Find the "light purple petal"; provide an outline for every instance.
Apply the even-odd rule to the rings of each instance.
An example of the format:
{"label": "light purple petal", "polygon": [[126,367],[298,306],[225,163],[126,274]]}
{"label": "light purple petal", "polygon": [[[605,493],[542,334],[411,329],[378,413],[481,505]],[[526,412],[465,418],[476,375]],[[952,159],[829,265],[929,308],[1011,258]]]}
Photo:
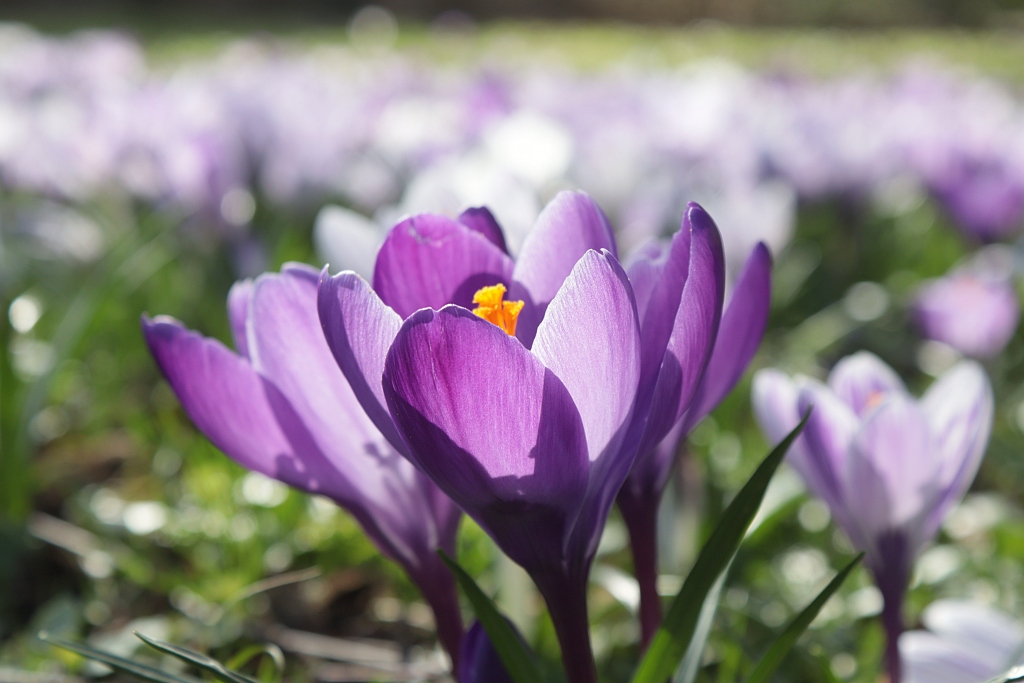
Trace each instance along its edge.
{"label": "light purple petal", "polygon": [[[811,414],[800,440],[805,458],[800,462],[798,469],[811,490],[829,505],[835,517],[851,535],[855,536],[855,530],[848,526],[845,513],[847,504],[845,482],[848,468],[849,450],[859,426],[858,418],[849,407],[835,396],[829,388],[816,380],[801,378],[798,384],[797,414],[802,415],[811,408]],[[861,540],[857,535],[855,543]]]}
{"label": "light purple petal", "polygon": [[325,270],[320,277],[317,304],[320,322],[326,341],[337,363],[366,414],[394,447],[405,453],[405,445],[387,409],[381,382],[387,353],[402,324],[399,315],[380,300],[367,282],[353,272],[344,272],[332,277]]}
{"label": "light purple petal", "polygon": [[702,381],[694,396],[685,419],[687,433],[722,401],[740,379],[759,347],[767,325],[771,296],[771,257],[766,245],[760,242],[750,255],[736,283],[731,300],[722,317],[713,352]]}
{"label": "light purple petal", "polygon": [[465,210],[458,216],[458,222],[481,234],[502,251],[507,254],[508,250],[502,229],[489,209],[485,207],[473,207]]}
{"label": "light purple petal", "polygon": [[451,305],[438,312],[423,309],[405,322],[388,355],[383,383],[389,407],[410,448],[412,460],[447,494],[486,529],[510,557],[529,569],[561,560],[567,536],[583,502],[589,466],[584,428],[566,386],[514,338],[464,309]]}
{"label": "light purple petal", "polygon": [[526,301],[526,306],[519,319],[517,335],[528,348],[532,345],[535,334],[546,309],[577,262],[588,250],[607,250],[617,257],[613,233],[608,219],[593,199],[584,193],[563,191],[558,194],[543,210],[521,248],[512,277],[514,281],[509,299]]}
{"label": "light purple petal", "polygon": [[690,202],[686,216],[692,227],[688,273],[674,321],[673,328],[658,375],[639,453],[644,453],[655,447],[682,416],[689,406],[694,393],[705,372],[717,334],[721,317],[724,293],[724,258],[720,233],[711,218],[699,205]]}
{"label": "light purple petal", "polygon": [[904,383],[892,369],[871,352],[861,351],[839,361],[829,375],[829,385],[839,399],[848,405],[858,416],[862,415],[892,392],[908,393]]}
{"label": "light purple petal", "polygon": [[911,631],[901,635],[899,639],[899,649],[904,671],[903,676],[904,683],[980,683],[989,679],[1001,672],[999,667],[978,657],[977,653],[961,643],[950,641],[924,631]]}
{"label": "light purple petal", "polygon": [[249,358],[248,345],[246,334],[246,322],[248,315],[249,304],[252,296],[252,279],[248,279],[235,282],[229,292],[227,307],[232,336],[237,352],[245,358]]}
{"label": "light purple petal", "polygon": [[[218,341],[206,338],[185,328],[176,320],[162,315],[152,320],[143,318],[143,331],[151,353],[193,423],[223,452],[246,468],[280,480],[295,487],[332,496],[341,488],[336,473],[323,456],[283,396],[268,382],[259,376],[245,359],[231,352]],[[280,416],[289,420],[291,429],[286,431],[279,422]]]}
{"label": "light purple petal", "polygon": [[589,457],[593,463],[609,451],[617,451],[634,404],[640,366],[638,320],[632,293],[624,271],[611,254],[589,251],[581,258],[551,303],[537,333],[533,350],[534,355],[561,380],[568,390],[580,414],[587,437]]}
{"label": "light purple petal", "polygon": [[538,331],[533,350],[534,355],[559,378],[568,390],[580,414],[586,435],[591,466],[587,499],[574,534],[585,549],[581,551],[586,558],[592,556],[614,498],[633,461],[634,448],[621,448],[634,406],[640,370],[640,334],[633,295],[624,271],[610,253],[589,251],[579,261],[551,303]]}
{"label": "light purple petal", "polygon": [[1014,658],[1021,655],[1021,649],[1024,644],[1024,625],[1005,613],[990,606],[967,600],[939,600],[928,606],[922,614],[922,622],[928,629],[948,642],[957,642],[975,653],[981,661],[993,662],[999,671],[1017,663]]}
{"label": "light purple petal", "polygon": [[379,251],[374,272],[373,287],[381,299],[404,319],[421,308],[439,309],[450,302],[471,309],[473,294],[481,288],[499,283],[509,286],[513,264],[508,256],[481,234],[447,217],[430,214],[420,214],[406,219],[392,228]]}
{"label": "light purple petal", "polygon": [[934,445],[925,414],[911,397],[892,393],[883,403],[872,411],[861,425],[852,442],[846,464],[845,483],[845,502],[851,518],[863,534],[869,553],[874,542],[888,532],[906,529],[910,543],[907,551],[912,554],[928,539],[922,538],[914,525],[927,512],[925,508],[933,498],[936,491]]}
{"label": "light purple petal", "polygon": [[935,532],[951,506],[961,499],[973,480],[986,450],[993,423],[994,402],[990,382],[982,367],[974,361],[963,361],[949,370],[928,389],[921,401],[921,406],[929,422],[934,439],[935,451],[931,456],[937,461],[933,467],[939,492],[924,532],[930,536]]}

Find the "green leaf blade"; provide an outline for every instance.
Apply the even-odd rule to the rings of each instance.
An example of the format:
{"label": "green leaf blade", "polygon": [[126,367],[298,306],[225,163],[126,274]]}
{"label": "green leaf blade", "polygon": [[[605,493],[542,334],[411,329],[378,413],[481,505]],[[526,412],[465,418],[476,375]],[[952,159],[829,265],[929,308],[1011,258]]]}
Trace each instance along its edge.
{"label": "green leaf blade", "polygon": [[542,683],[546,678],[535,657],[494,603],[480,588],[472,577],[454,560],[442,550],[438,550],[439,555],[451,571],[472,605],[477,618],[485,630],[507,671],[515,683]]}
{"label": "green leaf blade", "polygon": [[260,683],[254,679],[229,669],[218,661],[206,655],[189,650],[173,644],[153,639],[138,632],[134,632],[135,636],[152,648],[181,660],[210,674],[224,683]]}
{"label": "green leaf blade", "polygon": [[843,568],[803,611],[792,620],[780,636],[776,639],[747,680],[747,683],[767,683],[770,678],[831,596],[840,588],[850,574],[859,564],[864,556],[863,551]]}
{"label": "green leaf blade", "polygon": [[656,633],[631,683],[663,683],[670,678],[686,652],[694,635],[706,597],[731,562],[760,506],[770,481],[792,443],[800,434],[809,417],[809,410],[800,423],[768,455],[725,510],[668,611],[662,625]]}
{"label": "green leaf blade", "polygon": [[195,678],[173,675],[156,668],[100,650],[86,645],[70,641],[42,632],[38,637],[42,640],[52,645],[75,653],[81,656],[104,664],[112,668],[152,683],[199,683]]}

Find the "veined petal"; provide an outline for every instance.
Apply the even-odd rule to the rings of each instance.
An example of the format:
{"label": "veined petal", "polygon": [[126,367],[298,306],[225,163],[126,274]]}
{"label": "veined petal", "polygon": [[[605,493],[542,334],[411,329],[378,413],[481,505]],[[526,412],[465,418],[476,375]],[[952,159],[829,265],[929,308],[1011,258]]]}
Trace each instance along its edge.
{"label": "veined petal", "polygon": [[991,385],[985,372],[975,361],[963,361],[949,370],[928,389],[920,403],[930,426],[936,451],[932,457],[938,461],[933,465],[940,494],[929,517],[926,533],[931,534],[935,532],[951,506],[960,500],[971,484],[986,450],[993,423],[994,402]]}
{"label": "veined petal", "polygon": [[514,338],[461,307],[447,306],[440,311],[422,310],[405,321],[388,355],[384,375],[384,389],[389,408],[410,449],[410,457],[450,497],[487,529],[507,554],[528,569],[562,561],[565,542],[578,513],[586,490],[589,465],[585,433],[579,414],[565,385]]}
{"label": "veined petal", "polygon": [[235,282],[229,292],[227,305],[229,320],[232,336],[237,352],[245,358],[249,358],[246,323],[253,288],[251,278]]}
{"label": "veined petal", "polygon": [[751,253],[738,279],[730,302],[723,315],[712,354],[702,381],[693,398],[685,419],[687,433],[706,415],[718,405],[739,381],[760,345],[767,325],[771,295],[771,257],[766,245],[759,243]]}
{"label": "veined petal", "polygon": [[325,270],[321,273],[317,301],[320,323],[327,343],[337,363],[366,414],[394,447],[404,453],[406,448],[387,408],[381,382],[387,353],[403,322],[395,311],[383,303],[365,280],[353,272],[344,272],[332,277]]}
{"label": "veined petal", "polygon": [[636,445],[623,447],[634,407],[640,372],[640,331],[632,291],[625,273],[610,252],[588,251],[579,261],[551,303],[537,333],[533,354],[559,378],[568,390],[581,416],[591,462],[587,498],[574,533],[574,542],[583,547],[582,557],[592,557],[614,498],[633,463]]}
{"label": "veined petal", "polygon": [[[301,489],[333,496],[343,489],[336,472],[320,451],[283,395],[259,375],[245,359],[233,353],[216,340],[209,339],[187,329],[177,321],[165,315],[153,319],[143,318],[142,325],[147,344],[158,365],[193,423],[223,452],[247,469],[259,472]],[[285,428],[280,422],[281,418],[289,423]]]}
{"label": "veined petal", "polygon": [[636,419],[642,423],[646,420],[667,346],[673,330],[676,315],[688,275],[692,225],[688,221],[688,215],[684,215],[682,226],[669,242],[663,244],[651,243],[642,249],[633,259],[628,270],[636,298],[641,326],[642,362],[637,414]]}
{"label": "veined petal", "polygon": [[514,264],[509,257],[480,233],[444,216],[429,214],[419,214],[406,219],[392,228],[379,251],[374,272],[373,287],[381,299],[403,318],[422,308],[439,309],[450,302],[471,309],[473,294],[481,288],[499,283],[508,286]]}
{"label": "veined petal", "polygon": [[579,259],[589,250],[608,250],[613,256],[617,255],[613,233],[608,219],[593,199],[585,193],[562,191],[544,209],[524,242],[515,265],[509,299],[526,301],[526,307],[519,319],[517,335],[529,349],[532,345],[534,336],[548,306]]}
{"label": "veined petal", "polygon": [[[799,381],[797,414],[802,415],[810,408],[811,414],[800,439],[803,443],[806,470],[801,471],[810,489],[829,505],[838,521],[844,523],[848,489],[860,496],[860,490],[846,487],[851,445],[859,427],[859,421],[853,411],[826,386],[816,380],[802,377]],[[848,534],[854,535],[854,530],[847,528]]]}
{"label": "veined petal", "polygon": [[894,392],[907,393],[906,387],[898,375],[887,365],[871,352],[861,351],[843,359],[834,367],[829,376],[828,383],[838,398],[847,404],[859,417],[880,402],[887,394]]}
{"label": "veined petal", "polygon": [[548,311],[538,330],[533,349],[534,355],[559,378],[568,390],[580,414],[586,434],[590,461],[595,461],[608,451],[617,451],[633,407],[640,370],[638,320],[632,293],[624,271],[611,254],[588,251],[578,262],[549,306]]}
{"label": "veined petal", "polygon": [[502,229],[490,210],[485,207],[473,207],[465,210],[459,215],[458,222],[481,234],[502,251],[507,254],[508,250]]}
{"label": "veined petal", "polygon": [[724,293],[724,257],[720,234],[711,217],[699,206],[691,202],[687,209],[686,218],[692,226],[688,273],[674,321],[672,331],[657,378],[640,452],[645,452],[655,447],[682,416],[689,406],[695,391],[705,372],[717,334],[722,312]]}
{"label": "veined petal", "polygon": [[915,554],[920,544],[930,539],[922,538],[915,523],[928,512],[926,508],[934,497],[937,486],[935,479],[937,469],[933,450],[934,444],[926,416],[912,398],[892,393],[884,402],[872,411],[861,425],[852,442],[846,463],[846,505],[851,517],[861,530],[868,544],[890,531],[906,529],[910,543],[908,553]]}

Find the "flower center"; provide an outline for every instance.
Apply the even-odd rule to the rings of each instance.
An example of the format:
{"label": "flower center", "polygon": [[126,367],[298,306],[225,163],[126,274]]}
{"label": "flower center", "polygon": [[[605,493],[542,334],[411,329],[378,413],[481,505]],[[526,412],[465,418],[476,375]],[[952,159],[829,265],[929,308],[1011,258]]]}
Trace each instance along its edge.
{"label": "flower center", "polygon": [[478,305],[472,312],[477,316],[497,326],[511,336],[515,336],[517,320],[524,306],[524,301],[504,301],[504,295],[508,289],[501,283],[495,285],[481,288],[473,295],[473,303]]}
{"label": "flower center", "polygon": [[885,401],[885,393],[879,391],[875,391],[870,394],[864,406],[864,410],[870,410],[876,407]]}

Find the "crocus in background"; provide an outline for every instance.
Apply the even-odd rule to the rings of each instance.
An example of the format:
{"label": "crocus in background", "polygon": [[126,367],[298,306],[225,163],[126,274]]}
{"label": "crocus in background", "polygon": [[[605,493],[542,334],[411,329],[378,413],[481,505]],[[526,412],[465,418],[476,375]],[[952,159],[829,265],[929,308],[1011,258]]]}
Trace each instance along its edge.
{"label": "crocus in background", "polygon": [[1012,338],[1019,322],[1020,308],[1013,279],[1014,257],[1011,249],[1001,245],[992,245],[977,252],[966,265],[957,268],[941,278],[925,283],[918,292],[914,304],[913,314],[921,334],[926,338],[947,344],[966,356],[985,359],[998,355]]}
{"label": "crocus in background", "polygon": [[905,683],[984,683],[1024,663],[1024,623],[992,607],[967,600],[940,600],[929,605],[922,614],[922,623],[928,630],[906,632],[900,637],[899,646],[903,663]]}
{"label": "crocus in background", "polygon": [[329,497],[352,514],[383,553],[400,564],[418,586],[434,612],[440,640],[457,666],[463,630],[454,580],[436,553],[439,548],[452,554],[461,513],[441,491],[394,450],[365,414],[332,357],[321,330],[316,308],[318,273],[307,266],[290,264],[278,274],[265,274],[252,281],[241,281],[232,288],[227,306],[237,352],[187,329],[172,317],[143,318],[143,331],[151,352],[193,422],[219,449],[243,466],[303,490]]}
{"label": "crocus in background", "polygon": [[461,649],[462,655],[456,678],[457,683],[513,683],[512,679],[508,673],[482,625],[475,621],[465,635]]}
{"label": "crocus in background", "polygon": [[791,378],[775,369],[762,370],[754,376],[753,405],[759,424],[769,440],[777,440],[796,425],[800,415],[813,406],[811,417],[788,457],[813,493],[828,503],[833,516],[856,547],[866,552],[865,565],[871,570],[884,599],[882,621],[888,637],[887,658],[891,682],[901,682],[898,640],[903,630],[902,602],[916,557],[934,537],[947,513],[969,488],[985,451],[993,420],[993,396],[987,375],[975,361],[961,361],[936,381],[919,401],[912,396],[894,371],[871,353],[861,352],[840,361],[830,373],[827,385],[806,376]]}
{"label": "crocus in background", "polygon": [[[641,641],[646,648],[661,622],[661,598],[657,591],[657,520],[658,510],[680,442],[736,385],[759,346],[766,327],[770,305],[771,257],[763,242],[753,250],[735,284],[730,302],[722,317],[711,357],[685,408],[685,413],[659,442],[646,439],[617,498],[617,503],[629,530],[635,573],[640,589],[640,611]],[[627,268],[639,300],[645,284],[665,267],[668,245],[652,244],[641,250]],[[653,305],[641,309],[641,326],[651,317],[670,317],[674,309],[670,304],[668,312],[652,299]]]}
{"label": "crocus in background", "polygon": [[[543,210],[514,263],[506,254],[498,225],[485,210],[470,210],[457,221],[430,215],[413,216],[392,229],[377,258],[373,289],[353,272],[322,277],[319,309],[328,343],[367,411],[381,430],[491,535],[506,554],[529,572],[549,605],[570,683],[593,683],[597,676],[589,639],[586,592],[588,574],[609,509],[632,464],[640,440],[648,431],[656,444],[681,416],[705,368],[721,314],[724,270],[720,237],[714,223],[700,207],[690,206],[661,277],[650,277],[642,294],[637,295],[617,259],[610,225],[599,207],[586,194],[562,192]],[[668,316],[649,316],[642,330],[636,310],[639,302],[646,308],[658,301]]]}

